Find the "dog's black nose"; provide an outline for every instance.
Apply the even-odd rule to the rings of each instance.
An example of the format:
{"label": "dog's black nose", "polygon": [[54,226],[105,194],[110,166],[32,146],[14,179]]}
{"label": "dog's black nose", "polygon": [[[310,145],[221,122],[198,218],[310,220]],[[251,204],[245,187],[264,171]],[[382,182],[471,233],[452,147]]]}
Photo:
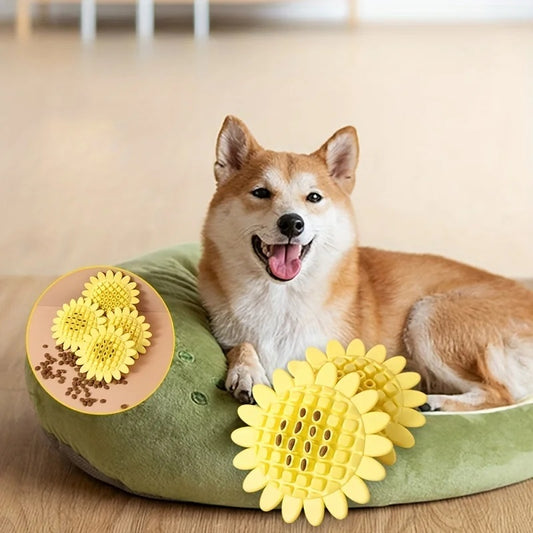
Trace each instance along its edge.
{"label": "dog's black nose", "polygon": [[282,216],[278,219],[277,224],[279,229],[282,234],[286,236],[290,239],[299,235],[303,232],[304,228],[304,221],[300,215],[294,213],[290,213]]}

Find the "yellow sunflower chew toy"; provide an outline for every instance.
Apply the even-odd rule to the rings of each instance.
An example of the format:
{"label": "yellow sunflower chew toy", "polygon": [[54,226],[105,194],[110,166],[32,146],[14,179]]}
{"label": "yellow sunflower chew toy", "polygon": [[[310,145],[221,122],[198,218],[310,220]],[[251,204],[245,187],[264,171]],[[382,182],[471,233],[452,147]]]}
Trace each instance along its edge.
{"label": "yellow sunflower chew toy", "polygon": [[291,361],[288,365],[289,374],[278,368],[273,375],[273,389],[264,385],[255,385],[252,392],[258,405],[243,405],[238,408],[239,417],[249,425],[233,431],[231,438],[235,443],[246,448],[234,457],[234,467],[243,470],[251,470],[243,481],[243,488],[247,493],[263,489],[260,500],[260,509],[270,511],[281,503],[282,517],[288,523],[295,521],[303,509],[308,522],[318,526],[323,520],[325,508],[337,519],[347,517],[348,508],[346,496],[357,503],[366,504],[370,499],[370,492],[364,480],[379,481],[385,478],[386,470],[374,457],[388,464],[394,461],[393,442],[403,446],[412,446],[415,440],[402,424],[423,425],[425,417],[410,408],[425,402],[425,397],[407,389],[415,384],[414,376],[401,377],[397,375],[406,363],[394,357],[385,365],[385,348],[379,345],[366,353],[362,341],[353,341],[345,352],[340,343],[333,341],[328,344],[327,356],[315,349],[307,350],[308,361]]}
{"label": "yellow sunflower chew toy", "polygon": [[86,289],[81,294],[98,305],[102,309],[106,311],[111,311],[117,308],[130,308],[134,309],[135,304],[139,303],[138,295],[140,291],[136,289],[136,283],[131,281],[130,276],[125,276],[119,271],[114,273],[109,269],[105,274],[99,271],[96,276],[91,276],[89,282],[84,284]]}
{"label": "yellow sunflower chew toy", "polygon": [[[129,409],[147,399],[159,386],[169,370],[174,350],[174,329],[168,309],[159,294],[144,280],[132,273],[116,268],[89,267],[66,274],[49,286],[34,305],[28,323],[26,339],[28,359],[35,376],[43,388],[58,402],[71,409],[91,414],[111,414]],[[155,324],[158,334],[154,341],[150,324]]]}
{"label": "yellow sunflower chew toy", "polygon": [[[422,427],[425,423],[425,418],[423,414],[413,408],[421,406],[426,402],[427,398],[425,394],[416,390],[410,390],[420,382],[420,375],[415,372],[402,372],[406,364],[406,359],[402,356],[396,356],[386,360],[386,348],[382,345],[376,345],[366,352],[365,346],[361,340],[355,339],[347,346],[346,351],[340,342],[333,340],[329,342],[326,348],[326,354],[315,348],[308,348],[306,352],[306,359],[314,369],[318,369],[328,361],[333,362],[337,369],[338,376],[341,377],[351,372],[356,372],[360,377],[360,391],[367,390],[376,390],[378,394],[377,410],[385,412],[390,415],[391,420],[384,430],[384,434],[397,446],[410,449],[415,443],[413,435],[407,428]],[[396,454],[394,450],[379,459],[386,464],[391,465],[396,461]]]}
{"label": "yellow sunflower chew toy", "polygon": [[[110,383],[113,379],[120,380],[122,376],[129,373],[129,368],[150,343],[149,325],[134,307],[138,302],[139,291],[130,276],[108,270],[104,272],[98,272],[96,276],[91,276],[82,294],[85,298],[80,297],[77,301],[71,300],[70,304],[64,304],[53,321],[52,332],[57,344],[62,344],[64,348],[78,348],[75,353],[77,357],[76,364],[81,367],[80,372],[86,375],[86,379],[93,379]],[[103,317],[105,310],[108,314]]]}
{"label": "yellow sunflower chew toy", "polygon": [[308,363],[301,361],[299,365],[289,364],[289,370],[294,378],[280,368],[275,371],[273,377],[273,389],[263,385],[256,385],[252,390],[258,406],[244,405],[239,407],[238,414],[249,426],[235,430],[231,437],[236,444],[248,448],[234,457],[234,466],[240,469],[252,469],[243,482],[243,488],[247,493],[264,489],[260,499],[260,508],[265,511],[271,510],[281,502],[283,519],[289,523],[295,521],[303,508],[306,516],[311,524],[318,525],[322,522],[325,507],[338,519],[346,518],[348,509],[346,496],[361,504],[369,501],[369,491],[363,480],[382,480],[385,476],[385,468],[374,458],[391,452],[393,443],[387,438],[376,434],[384,429],[391,419],[388,414],[372,410],[378,400],[378,394],[374,389],[357,393],[361,379],[355,371],[338,379],[336,366],[328,361],[316,373]]}
{"label": "yellow sunflower chew toy", "polygon": [[97,303],[92,303],[88,300],[80,297],[77,300],[71,299],[69,304],[64,303],[61,309],[58,310],[51,329],[53,338],[55,339],[57,345],[62,345],[64,349],[75,349],[82,345],[85,336],[94,328],[96,328],[105,322],[104,311],[98,308]]}

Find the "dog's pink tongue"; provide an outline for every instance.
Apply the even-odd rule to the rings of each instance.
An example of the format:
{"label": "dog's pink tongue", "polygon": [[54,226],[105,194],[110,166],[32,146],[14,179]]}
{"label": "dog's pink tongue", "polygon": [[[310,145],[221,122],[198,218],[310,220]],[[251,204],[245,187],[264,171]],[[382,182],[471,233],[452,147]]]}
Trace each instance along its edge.
{"label": "dog's pink tongue", "polygon": [[268,261],[271,272],[278,278],[285,281],[293,279],[300,271],[301,267],[300,252],[301,254],[301,245],[290,244],[286,245],[273,245],[272,255],[270,256]]}

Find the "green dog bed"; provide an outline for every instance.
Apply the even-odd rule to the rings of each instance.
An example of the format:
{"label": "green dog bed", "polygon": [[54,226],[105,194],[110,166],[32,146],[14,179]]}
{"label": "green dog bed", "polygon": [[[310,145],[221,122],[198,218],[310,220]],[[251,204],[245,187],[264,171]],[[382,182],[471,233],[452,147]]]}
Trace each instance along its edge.
{"label": "green dog bed", "polygon": [[[38,383],[28,365],[26,369],[27,385],[42,427],[62,451],[75,463],[94,477],[133,493],[155,498],[239,507],[258,508],[260,493],[247,494],[242,489],[242,482],[247,473],[233,468],[232,459],[241,449],[230,440],[231,431],[244,425],[237,416],[237,402],[223,389],[226,366],[225,357],[209,330],[208,320],[200,302],[197,289],[197,266],[200,254],[198,245],[190,244],[165,250],[119,265],[143,277],[159,292],[171,312],[176,334],[175,354],[170,370],[162,384],[150,398],[131,410],[113,415],[95,416],[70,410],[51,398]],[[434,500],[470,494],[508,485],[533,477],[533,402],[510,407],[468,414],[428,413],[426,426],[413,430],[417,443],[412,449],[398,449],[398,463],[388,468],[385,481],[369,483],[371,498],[368,506],[382,506],[399,503]]]}

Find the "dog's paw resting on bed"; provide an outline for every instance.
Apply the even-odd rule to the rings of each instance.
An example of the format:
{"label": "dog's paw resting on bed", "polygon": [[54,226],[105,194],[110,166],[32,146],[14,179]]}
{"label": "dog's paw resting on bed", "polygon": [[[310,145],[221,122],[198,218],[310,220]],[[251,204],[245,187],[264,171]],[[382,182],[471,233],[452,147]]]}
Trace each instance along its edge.
{"label": "dog's paw resting on bed", "polygon": [[252,387],[257,384],[264,384],[269,385],[269,381],[264,370],[254,347],[249,343],[243,343],[231,349],[227,354],[229,366],[226,381],[226,388],[240,403],[254,403],[252,392]]}

